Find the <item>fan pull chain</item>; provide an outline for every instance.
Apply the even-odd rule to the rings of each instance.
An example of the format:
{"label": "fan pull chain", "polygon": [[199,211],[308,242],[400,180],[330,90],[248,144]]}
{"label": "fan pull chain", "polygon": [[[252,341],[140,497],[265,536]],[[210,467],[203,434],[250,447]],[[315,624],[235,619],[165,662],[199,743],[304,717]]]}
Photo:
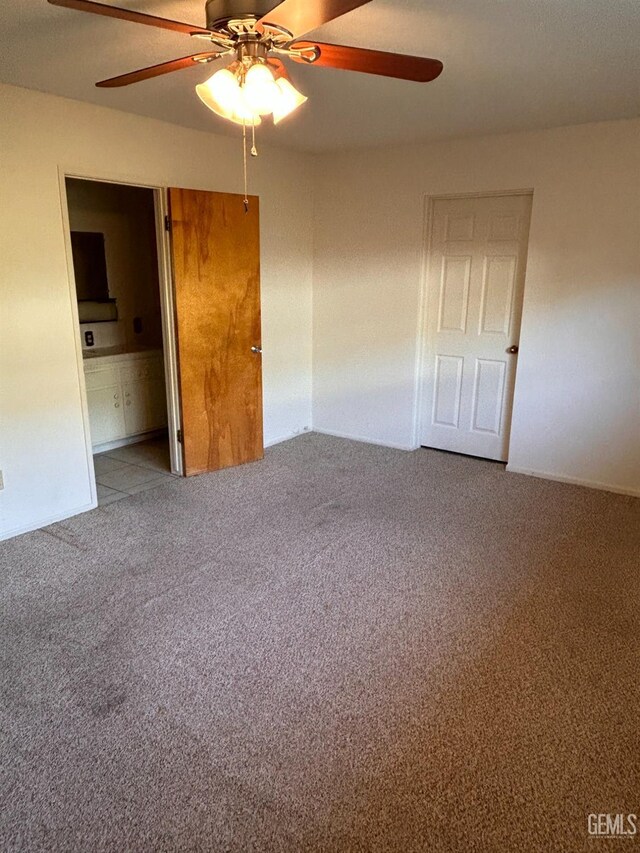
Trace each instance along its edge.
{"label": "fan pull chain", "polygon": [[[248,145],[247,128],[245,119],[243,122],[243,167],[244,189],[244,197],[243,201],[245,213],[249,213],[248,182],[248,159],[247,155]],[[252,138],[251,157],[258,157],[259,153],[256,144],[256,132],[255,119],[252,122]]]}
{"label": "fan pull chain", "polygon": [[244,186],[244,200],[243,200],[245,212],[247,215],[249,211],[248,186],[248,178],[247,155],[247,140],[246,123],[243,119],[243,164]]}

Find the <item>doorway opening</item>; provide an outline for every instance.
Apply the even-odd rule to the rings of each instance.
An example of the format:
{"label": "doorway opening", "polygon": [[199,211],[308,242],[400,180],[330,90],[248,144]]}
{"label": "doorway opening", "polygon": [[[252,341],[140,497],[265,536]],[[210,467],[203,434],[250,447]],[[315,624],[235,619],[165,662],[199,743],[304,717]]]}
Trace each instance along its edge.
{"label": "doorway opening", "polygon": [[166,307],[163,303],[163,238],[159,223],[163,218],[158,208],[160,192],[149,188],[70,177],[65,178],[70,243],[75,282],[84,379],[98,502],[102,506],[164,483],[173,474],[180,474],[179,458],[170,432],[172,384],[170,378],[173,346],[166,318]]}
{"label": "doorway opening", "polygon": [[508,460],[512,410],[515,386],[532,202],[532,191],[435,198],[430,201],[424,300],[425,314],[422,324],[423,356],[419,442],[421,446],[503,462]]}

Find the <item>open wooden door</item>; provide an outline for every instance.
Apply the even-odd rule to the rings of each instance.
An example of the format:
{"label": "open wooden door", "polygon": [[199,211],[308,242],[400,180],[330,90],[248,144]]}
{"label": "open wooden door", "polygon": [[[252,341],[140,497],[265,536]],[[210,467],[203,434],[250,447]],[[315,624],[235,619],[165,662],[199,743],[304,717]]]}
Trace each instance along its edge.
{"label": "open wooden door", "polygon": [[169,192],[176,315],[184,472],[188,476],[251,462],[263,458],[259,218],[258,198],[250,198],[249,213],[244,213],[243,196],[172,188]]}

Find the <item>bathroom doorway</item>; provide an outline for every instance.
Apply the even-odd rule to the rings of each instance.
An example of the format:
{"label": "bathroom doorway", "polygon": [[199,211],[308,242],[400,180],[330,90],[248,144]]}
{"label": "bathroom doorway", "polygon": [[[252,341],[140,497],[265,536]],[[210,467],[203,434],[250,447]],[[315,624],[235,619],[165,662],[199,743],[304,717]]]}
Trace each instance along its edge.
{"label": "bathroom doorway", "polygon": [[78,309],[78,324],[98,505],[102,506],[160,485],[169,477],[182,474],[177,431],[172,429],[172,411],[178,410],[175,395],[175,342],[170,286],[164,287],[166,276],[162,190],[66,176],[65,185],[71,251]]}

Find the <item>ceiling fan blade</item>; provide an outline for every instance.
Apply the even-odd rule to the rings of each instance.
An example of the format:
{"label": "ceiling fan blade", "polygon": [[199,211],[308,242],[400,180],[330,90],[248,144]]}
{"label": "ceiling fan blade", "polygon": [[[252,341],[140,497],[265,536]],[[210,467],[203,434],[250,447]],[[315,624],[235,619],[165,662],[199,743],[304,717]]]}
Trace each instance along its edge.
{"label": "ceiling fan blade", "polygon": [[205,58],[209,63],[223,54],[211,52],[209,53],[199,54],[188,56],[171,61],[162,63],[136,71],[98,82],[95,86],[103,88],[110,88],[121,87],[186,68],[204,62]]}
{"label": "ceiling fan blade", "polygon": [[301,36],[359,7],[366,5],[371,0],[285,0],[260,20],[259,24],[271,23],[284,28],[295,36]]}
{"label": "ceiling fan blade", "polygon": [[317,47],[320,52],[319,58],[311,63],[304,59],[292,56],[295,61],[316,66],[328,67],[420,82],[429,82],[437,78],[443,70],[443,64],[438,60],[329,44],[310,42],[296,42],[292,45],[296,50]]}
{"label": "ceiling fan blade", "polygon": [[205,34],[209,32],[206,28],[196,26],[186,23],[171,20],[87,0],[47,0],[50,4],[74,10],[88,12],[104,16],[157,27],[190,35],[194,33],[201,33]]}

